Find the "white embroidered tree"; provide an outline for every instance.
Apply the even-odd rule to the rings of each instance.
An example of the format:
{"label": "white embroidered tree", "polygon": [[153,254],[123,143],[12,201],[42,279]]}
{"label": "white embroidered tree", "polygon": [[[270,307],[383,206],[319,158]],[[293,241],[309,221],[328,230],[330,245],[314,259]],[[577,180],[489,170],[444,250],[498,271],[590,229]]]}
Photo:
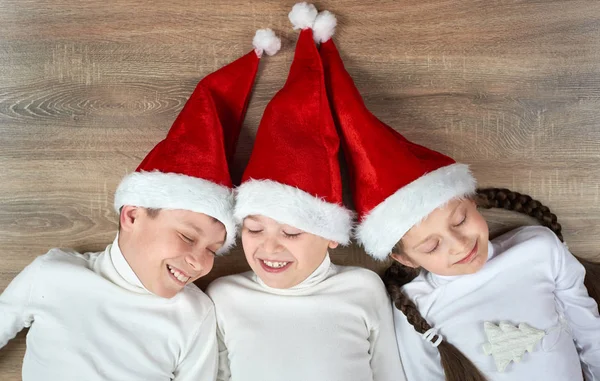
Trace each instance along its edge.
{"label": "white embroidered tree", "polygon": [[484,322],[484,328],[488,341],[483,345],[483,349],[486,354],[494,357],[498,372],[503,372],[511,361],[520,362],[526,350],[532,352],[535,346],[545,335],[544,331],[533,328],[525,323],[521,323],[517,328],[506,322],[501,322],[499,326],[489,322]]}

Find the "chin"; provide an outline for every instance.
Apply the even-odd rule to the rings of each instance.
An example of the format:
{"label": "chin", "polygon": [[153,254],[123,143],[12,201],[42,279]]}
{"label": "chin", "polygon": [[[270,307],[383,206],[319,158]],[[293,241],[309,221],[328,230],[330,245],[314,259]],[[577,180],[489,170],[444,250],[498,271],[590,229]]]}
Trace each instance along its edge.
{"label": "chin", "polygon": [[265,279],[261,277],[261,280],[268,286],[272,288],[281,289],[287,289],[291,287],[293,287],[294,286],[288,283],[290,282],[280,281],[276,281]]}
{"label": "chin", "polygon": [[488,258],[488,254],[487,251],[485,252],[480,254],[476,259],[475,263],[472,263],[472,266],[468,269],[466,273],[471,274],[475,273],[481,270],[486,263]]}
{"label": "chin", "polygon": [[271,274],[266,274],[266,276],[261,276],[257,274],[263,282],[264,283],[268,286],[272,288],[281,289],[287,289],[292,287],[298,284],[300,282],[293,282],[292,280],[288,279],[275,279],[278,277],[272,277],[268,276]]}
{"label": "chin", "polygon": [[155,290],[149,289],[149,291],[158,296],[163,298],[170,299],[174,297],[178,293],[182,290],[181,289],[175,290],[176,289],[162,288],[161,289]]}

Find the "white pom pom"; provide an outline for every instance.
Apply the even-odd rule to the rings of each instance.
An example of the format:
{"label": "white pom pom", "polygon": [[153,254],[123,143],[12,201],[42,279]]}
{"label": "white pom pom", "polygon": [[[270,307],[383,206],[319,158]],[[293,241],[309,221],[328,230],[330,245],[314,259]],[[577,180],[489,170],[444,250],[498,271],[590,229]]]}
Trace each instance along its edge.
{"label": "white pom pom", "polygon": [[263,52],[270,56],[274,55],[280,50],[281,46],[281,41],[270,28],[265,29],[258,29],[253,39],[253,45],[255,49],[256,54],[260,57],[262,56]]}
{"label": "white pom pom", "polygon": [[328,11],[322,11],[317,16],[313,26],[313,35],[315,42],[320,43],[328,41],[332,37],[334,33],[337,22],[335,15]]}
{"label": "white pom pom", "polygon": [[313,4],[309,4],[305,2],[294,4],[294,6],[288,16],[290,21],[292,24],[294,29],[301,29],[312,28],[313,25],[318,13],[317,10]]}

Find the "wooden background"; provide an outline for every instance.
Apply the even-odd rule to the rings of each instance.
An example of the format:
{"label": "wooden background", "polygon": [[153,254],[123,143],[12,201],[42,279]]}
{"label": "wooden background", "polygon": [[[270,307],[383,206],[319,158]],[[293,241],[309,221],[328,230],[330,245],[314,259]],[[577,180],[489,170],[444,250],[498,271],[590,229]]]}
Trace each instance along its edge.
{"label": "wooden background", "polygon": [[[137,0],[91,1],[0,0],[0,291],[27,264],[51,247],[73,247],[81,251],[100,250],[114,238],[118,220],[112,208],[113,193],[122,176],[133,170],[153,145],[162,139],[198,81],[207,74],[249,51],[255,29],[271,26],[283,39],[282,52],[263,60],[236,157],[234,175],[238,180],[248,159],[262,110],[286,78],[297,36],[286,19],[294,1],[189,1],[150,2]],[[600,251],[600,201],[600,2],[573,0],[557,1],[415,0],[367,2],[354,0],[317,2],[318,9],[329,9],[338,15],[339,25],[335,39],[348,68],[372,112],[412,140],[451,155],[459,161],[471,164],[481,186],[501,186],[528,193],[544,201],[558,214],[572,252],[594,258]],[[0,379],[18,381],[25,343],[23,332],[0,352]],[[228,257],[217,259],[213,273],[198,283],[202,287],[217,276],[242,271],[247,268],[239,247]],[[379,268],[357,247],[334,250],[334,262]],[[485,213],[498,229],[529,221],[515,219],[508,212]]]}

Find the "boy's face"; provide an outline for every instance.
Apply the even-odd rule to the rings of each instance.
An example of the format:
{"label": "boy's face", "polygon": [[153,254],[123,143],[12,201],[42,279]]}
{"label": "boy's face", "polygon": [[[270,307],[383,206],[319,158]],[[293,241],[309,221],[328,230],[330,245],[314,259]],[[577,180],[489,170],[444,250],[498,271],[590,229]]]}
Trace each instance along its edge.
{"label": "boy's face", "polygon": [[339,244],[316,235],[308,233],[288,225],[282,224],[270,218],[259,215],[255,215],[244,218],[241,235],[244,252],[250,267],[265,284],[270,287],[283,289],[292,287],[299,284],[312,274],[325,258],[328,248],[335,248]]}
{"label": "boy's face", "polygon": [[224,244],[226,232],[224,225],[212,217],[204,214],[183,210],[160,210],[156,216],[149,215],[146,209],[124,205],[121,215],[121,228],[119,240],[119,244],[127,261],[142,283],[150,292],[165,298],[170,298],[176,295],[186,285],[209,273],[213,266],[215,253]]}
{"label": "boy's face", "polygon": [[471,274],[480,270],[487,260],[488,256],[489,233],[487,224],[482,215],[478,212],[474,200],[454,199],[445,206],[436,209],[420,223],[412,227],[404,236],[401,241],[402,250],[401,254],[392,254],[393,258],[404,265],[415,268],[421,267],[428,271],[438,275],[458,275]]}

